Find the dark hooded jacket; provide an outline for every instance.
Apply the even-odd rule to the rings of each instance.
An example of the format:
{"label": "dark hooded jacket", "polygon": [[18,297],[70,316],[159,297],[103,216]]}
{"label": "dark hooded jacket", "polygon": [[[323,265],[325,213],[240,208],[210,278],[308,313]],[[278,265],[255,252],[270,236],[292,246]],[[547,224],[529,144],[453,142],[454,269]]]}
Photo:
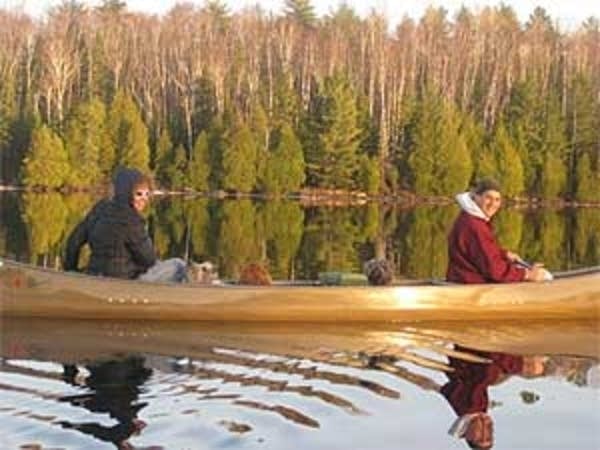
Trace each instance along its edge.
{"label": "dark hooded jacket", "polygon": [[88,243],[91,249],[91,255],[87,272],[91,274],[119,278],[134,279],[151,267],[156,261],[156,256],[153,245],[147,232],[145,220],[131,205],[134,187],[142,180],[142,174],[134,169],[121,169],[116,174],[113,182],[114,186],[114,198],[102,200],[96,204],[81,223],[76,227],[68,238],[64,266],[65,270],[72,271],[78,270],[78,263],[80,251],[83,245]]}

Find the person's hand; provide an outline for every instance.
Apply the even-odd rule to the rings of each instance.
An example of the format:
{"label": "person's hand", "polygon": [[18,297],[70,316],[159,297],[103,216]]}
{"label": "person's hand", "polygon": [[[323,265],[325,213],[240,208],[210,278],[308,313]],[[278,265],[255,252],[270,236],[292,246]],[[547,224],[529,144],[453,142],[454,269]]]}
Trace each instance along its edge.
{"label": "person's hand", "polygon": [[544,356],[523,356],[523,362],[522,375],[526,377],[535,377],[543,375],[545,369],[545,365],[548,358]]}
{"label": "person's hand", "polygon": [[516,253],[510,251],[506,251],[506,259],[511,262],[518,262],[523,259]]}
{"label": "person's hand", "polygon": [[544,268],[544,264],[540,263],[536,263],[529,269],[525,269],[525,280],[527,281],[538,282],[545,281],[547,272]]}

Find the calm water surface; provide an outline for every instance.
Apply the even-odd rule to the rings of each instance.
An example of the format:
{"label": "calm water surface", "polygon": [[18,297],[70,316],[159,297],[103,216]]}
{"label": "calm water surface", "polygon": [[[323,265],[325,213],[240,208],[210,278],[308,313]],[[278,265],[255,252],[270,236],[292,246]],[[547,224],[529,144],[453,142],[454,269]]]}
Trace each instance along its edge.
{"label": "calm water surface", "polygon": [[[18,320],[3,318],[0,330],[0,449],[369,449],[467,449],[465,441],[447,434],[457,415],[452,407],[476,405],[493,418],[495,449],[600,449],[600,334],[597,322],[390,324],[384,326],[248,325]],[[445,236],[458,210],[454,206],[411,209],[371,204],[353,207],[306,207],[294,202],[253,202],[249,200],[165,199],[156,201],[149,215],[150,231],[162,258],[179,256],[216,261],[223,277],[235,277],[241,266],[251,261],[265,261],[276,278],[312,279],[322,270],[360,271],[362,262],[378,253],[394,260],[398,277],[444,276],[446,261]],[[496,226],[503,244],[532,260],[541,260],[554,270],[600,264],[600,210],[513,210],[502,211]],[[66,237],[94,200],[86,196],[72,196],[0,193],[0,255],[58,268]]]}
{"label": "calm water surface", "polygon": [[597,323],[557,322],[498,324],[390,324],[383,328],[371,326],[249,326],[155,323],[20,320],[3,320],[0,374],[0,431],[2,448],[30,448],[99,449],[103,448],[180,449],[254,448],[259,449],[466,449],[466,443],[446,433],[456,417],[443,387],[460,386],[459,401],[482,404],[492,418],[497,449],[600,449],[600,374]]}

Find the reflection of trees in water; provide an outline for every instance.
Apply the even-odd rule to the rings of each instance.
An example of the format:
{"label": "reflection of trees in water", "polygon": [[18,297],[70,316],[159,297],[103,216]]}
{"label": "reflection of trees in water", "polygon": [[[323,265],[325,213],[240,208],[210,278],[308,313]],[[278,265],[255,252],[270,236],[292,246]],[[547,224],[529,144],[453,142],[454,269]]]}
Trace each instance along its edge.
{"label": "reflection of trees in water", "polygon": [[[304,208],[295,201],[270,201],[258,202],[248,199],[220,201],[201,198],[185,199],[177,198],[154,199],[149,219],[155,245],[161,257],[188,256],[194,259],[209,259],[217,262],[224,278],[235,277],[240,267],[251,261],[266,261],[275,278],[314,278],[319,271],[332,270],[360,272],[363,261],[377,254],[384,254],[395,262],[398,274],[416,278],[444,277],[447,261],[447,234],[458,212],[455,206],[421,206],[411,210],[400,210],[373,203],[362,206]],[[526,259],[542,261],[552,270],[600,264],[600,212],[596,209],[580,209],[568,212],[539,209],[524,212],[506,208],[493,220],[499,241],[504,248],[516,250]],[[28,253],[37,262],[41,255],[46,263],[52,262],[63,252],[65,240],[73,226],[82,219],[95,199],[88,195],[79,194],[71,195],[26,193],[22,195],[22,214],[10,205],[10,195],[2,194],[3,202],[9,202],[0,224],[0,245],[5,247],[4,255]],[[19,234],[24,228],[27,234],[27,245]]]}
{"label": "reflection of trees in water", "polygon": [[524,223],[524,217],[522,212],[517,210],[503,209],[494,219],[494,226],[498,240],[498,241],[503,248],[509,249],[515,252],[519,252],[521,247]]}
{"label": "reflection of trees in water", "polygon": [[416,209],[410,212],[407,218],[410,224],[404,241],[406,246],[404,250],[406,265],[406,273],[409,277],[420,278],[436,277],[441,278],[445,277],[447,262],[447,235],[457,212],[453,209],[428,206]]}
{"label": "reflection of trees in water", "polygon": [[218,213],[219,219],[218,248],[217,247],[218,264],[221,275],[236,277],[243,266],[248,262],[261,261],[264,255],[263,250],[264,237],[258,231],[259,225],[256,205],[249,198],[235,201],[230,200],[222,202]]}
{"label": "reflection of trees in water", "polygon": [[[29,392],[47,401],[61,401],[98,415],[85,422],[59,416],[51,419],[51,423],[112,443],[121,448],[128,448],[128,439],[139,432],[145,424],[137,417],[141,409],[146,407],[144,420],[157,418],[155,424],[164,423],[155,412],[164,418],[167,410],[168,421],[176,421],[182,416],[191,415],[223,427],[230,433],[246,433],[255,427],[253,411],[259,411],[303,427],[318,428],[329,422],[319,415],[323,405],[351,415],[369,414],[378,404],[374,399],[393,400],[402,398],[402,386],[395,381],[407,382],[427,392],[439,392],[442,386],[439,382],[441,373],[462,386],[486,386],[487,382],[506,382],[507,378],[490,364],[496,354],[458,346],[442,338],[405,330],[397,332],[385,332],[385,338],[369,343],[357,343],[346,349],[341,342],[339,346],[298,347],[297,354],[283,354],[279,351],[268,352],[207,345],[198,342],[192,359],[148,355],[144,357],[128,356],[85,364],[89,374],[83,384],[78,384],[74,366],[65,365],[63,379],[68,383],[86,388],[84,392],[60,396]],[[557,376],[568,380],[584,379],[587,372],[597,362],[590,359],[557,356],[544,358],[544,370],[535,376]],[[20,372],[24,376],[41,376],[32,369],[24,369],[16,365],[10,370]],[[519,394],[526,401],[534,400],[536,393],[527,391]],[[106,425],[105,414],[117,421],[117,425]],[[42,417],[45,410],[35,411],[30,416]],[[2,386],[12,392],[20,392],[18,387]],[[241,410],[245,423],[235,422]],[[7,358],[3,363],[3,372],[12,362]],[[213,404],[219,416],[210,416]],[[223,406],[229,409],[231,417],[223,414]],[[521,357],[508,355],[500,358],[517,359]],[[473,399],[480,399],[475,391]],[[257,419],[256,426],[263,422]]]}
{"label": "reflection of trees in water", "polygon": [[578,210],[575,217],[574,244],[577,261],[584,266],[600,264],[600,213],[595,209],[584,209]]}
{"label": "reflection of trees in water", "polygon": [[28,230],[28,236],[31,252],[31,260],[36,261],[39,256],[44,256],[44,263],[47,263],[47,256],[59,256],[61,253],[61,245],[65,237],[68,215],[68,211],[63,196],[58,193],[51,193],[39,194],[27,192],[23,196],[23,218]]}
{"label": "reflection of trees in water", "polygon": [[266,234],[267,244],[267,255],[270,262],[270,268],[272,275],[276,278],[287,278],[293,275],[292,270],[292,263],[298,251],[302,236],[304,221],[304,212],[298,203],[277,201],[261,203],[260,212],[263,218],[264,228]]}

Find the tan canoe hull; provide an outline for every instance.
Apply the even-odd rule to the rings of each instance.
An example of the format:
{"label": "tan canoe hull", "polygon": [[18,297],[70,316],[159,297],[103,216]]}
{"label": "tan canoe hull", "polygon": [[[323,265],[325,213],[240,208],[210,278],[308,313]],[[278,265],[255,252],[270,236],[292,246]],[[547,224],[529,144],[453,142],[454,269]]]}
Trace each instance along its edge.
{"label": "tan canoe hull", "polygon": [[544,319],[549,318],[597,320],[600,316],[600,272],[561,279],[546,283],[525,283],[472,285],[371,287],[278,285],[266,287],[240,286],[217,286],[154,284],[135,281],[110,279],[44,269],[4,260],[0,269],[0,311],[2,315],[14,317],[41,317],[95,319],[143,319],[166,320],[230,321],[359,322],[406,321],[417,320],[477,320]]}

